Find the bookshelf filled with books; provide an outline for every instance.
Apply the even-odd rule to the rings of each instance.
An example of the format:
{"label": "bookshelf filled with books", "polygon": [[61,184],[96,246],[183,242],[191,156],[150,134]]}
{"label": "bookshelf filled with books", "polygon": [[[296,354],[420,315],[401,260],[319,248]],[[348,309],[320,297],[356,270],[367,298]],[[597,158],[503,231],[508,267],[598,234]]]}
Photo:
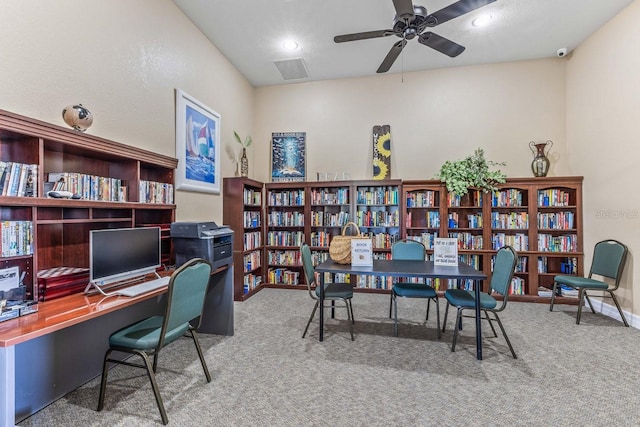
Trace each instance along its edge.
{"label": "bookshelf filled with books", "polygon": [[231,177],[223,179],[223,223],[234,230],[233,258],[234,264],[234,300],[241,301],[249,297],[259,290],[265,282],[263,268],[264,251],[263,226],[264,192],[262,183],[245,177]]}
{"label": "bookshelf filled with books", "polygon": [[[23,279],[25,297],[31,299],[43,299],[45,294],[38,295],[37,276],[40,271],[63,268],[84,269],[89,268],[89,231],[94,229],[147,226],[153,225],[168,230],[175,217],[175,206],[173,202],[174,170],[178,161],[173,158],[4,111],[0,111],[0,163],[2,190],[0,197],[0,222],[19,225],[15,243],[9,242],[9,248],[19,244],[23,251],[15,254],[12,249],[0,257],[0,265],[4,268],[18,265],[25,273]],[[163,200],[142,199],[139,189],[145,181],[153,181],[164,188]],[[168,234],[164,233],[162,241],[163,262],[171,263],[171,243]],[[74,193],[74,198],[52,198],[46,196],[55,184],[57,189]]]}

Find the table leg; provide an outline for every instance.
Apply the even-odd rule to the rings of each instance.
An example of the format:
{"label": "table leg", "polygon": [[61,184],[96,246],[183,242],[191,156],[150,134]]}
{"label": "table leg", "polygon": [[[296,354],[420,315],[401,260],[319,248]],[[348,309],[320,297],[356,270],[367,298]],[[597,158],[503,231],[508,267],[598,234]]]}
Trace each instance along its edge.
{"label": "table leg", "polygon": [[481,318],[480,297],[481,293],[482,281],[475,281],[474,287],[475,293],[475,297],[476,305],[475,309],[476,313],[476,346],[477,360],[483,360],[482,351],[482,347]]}
{"label": "table leg", "polygon": [[320,310],[319,317],[319,341],[323,341],[324,319],[324,272],[319,274],[320,297],[319,306]]}
{"label": "table leg", "polygon": [[0,347],[0,426],[15,426],[15,346]]}

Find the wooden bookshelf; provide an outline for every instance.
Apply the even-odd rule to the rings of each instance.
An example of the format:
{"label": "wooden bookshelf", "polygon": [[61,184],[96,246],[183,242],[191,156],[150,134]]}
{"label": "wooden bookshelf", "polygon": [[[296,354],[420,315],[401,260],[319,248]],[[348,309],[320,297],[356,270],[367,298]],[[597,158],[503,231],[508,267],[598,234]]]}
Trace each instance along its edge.
{"label": "wooden bookshelf", "polygon": [[[89,268],[89,231],[97,229],[148,226],[160,226],[162,231],[163,263],[172,264],[171,242],[168,234],[169,224],[175,220],[175,203],[146,203],[139,200],[147,194],[140,191],[141,180],[152,181],[163,185],[173,193],[174,177],[177,160],[173,158],[12,113],[0,110],[0,161],[38,165],[34,184],[37,197],[0,196],[0,220],[5,221],[30,221],[33,225],[31,254],[12,257],[0,257],[0,264],[4,267],[17,265],[26,272],[24,282],[28,298],[38,299],[37,271],[61,267]],[[126,187],[126,199],[117,201],[59,199],[47,198],[45,190],[48,173],[67,172],[116,179]],[[169,200],[173,201],[172,193]]]}

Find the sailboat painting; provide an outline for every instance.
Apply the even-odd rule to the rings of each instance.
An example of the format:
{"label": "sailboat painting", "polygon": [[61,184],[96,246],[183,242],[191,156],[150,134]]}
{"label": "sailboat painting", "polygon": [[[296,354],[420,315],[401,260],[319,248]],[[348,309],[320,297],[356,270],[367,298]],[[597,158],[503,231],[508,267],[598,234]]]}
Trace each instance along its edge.
{"label": "sailboat painting", "polygon": [[177,189],[181,189],[219,194],[220,190],[220,115],[180,90],[176,90],[176,156],[178,160],[178,174],[176,178]]}

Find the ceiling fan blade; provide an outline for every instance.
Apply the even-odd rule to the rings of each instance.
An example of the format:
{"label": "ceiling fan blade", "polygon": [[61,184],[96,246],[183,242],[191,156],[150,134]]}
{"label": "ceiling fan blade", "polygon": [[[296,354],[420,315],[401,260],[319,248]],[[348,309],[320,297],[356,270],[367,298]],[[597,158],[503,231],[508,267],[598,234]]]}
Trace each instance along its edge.
{"label": "ceiling fan blade", "polygon": [[340,35],[334,37],[334,42],[337,43],[347,42],[368,39],[382,37],[384,37],[395,34],[392,30],[376,30],[378,31],[373,31],[357,33],[350,34]]}
{"label": "ceiling fan blade", "polygon": [[381,64],[378,69],[376,73],[383,73],[388,71],[391,67],[406,45],[407,41],[403,39],[399,41],[394,44]]}
{"label": "ceiling fan blade", "polygon": [[429,27],[433,27],[470,12],[487,5],[496,1],[497,0],[460,0],[452,4],[429,15],[427,22]]}
{"label": "ceiling fan blade", "polygon": [[396,11],[396,16],[400,19],[407,20],[411,20],[414,16],[414,11],[413,7],[412,0],[393,0],[394,7]]}
{"label": "ceiling fan blade", "polygon": [[419,37],[418,41],[422,44],[429,47],[434,49],[450,57],[455,57],[462,53],[466,48],[456,43],[437,34],[430,32],[423,32]]}

